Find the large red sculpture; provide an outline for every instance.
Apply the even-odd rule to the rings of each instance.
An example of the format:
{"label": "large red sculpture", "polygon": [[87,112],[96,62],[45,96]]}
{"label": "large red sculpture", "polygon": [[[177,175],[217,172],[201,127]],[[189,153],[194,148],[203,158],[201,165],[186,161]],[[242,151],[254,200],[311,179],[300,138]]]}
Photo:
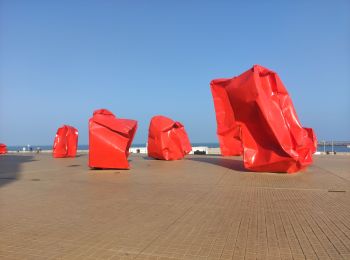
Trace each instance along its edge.
{"label": "large red sculpture", "polygon": [[92,168],[105,168],[126,169],[130,168],[127,159],[129,155],[129,149],[137,129],[137,121],[133,120],[116,118],[113,113],[105,109],[101,109],[95,111],[89,121],[89,166]]}
{"label": "large red sculpture", "polygon": [[244,167],[253,171],[286,172],[290,173],[298,171],[312,163],[312,155],[316,150],[317,143],[315,134],[311,128],[303,128],[300,123],[290,97],[282,82],[276,73],[256,64],[249,70],[237,77],[230,79],[216,79],[211,82],[211,89],[214,101],[217,123],[217,129],[222,155],[239,155],[243,153]]}
{"label": "large red sculpture", "polygon": [[192,150],[192,148],[188,137],[183,125],[179,122],[176,122],[171,119],[164,116],[154,116],[151,120],[149,128],[148,143],[147,147],[148,153],[150,157],[163,160],[176,160],[181,159]]}
{"label": "large red sculpture", "polygon": [[77,152],[78,138],[78,130],[75,128],[71,126],[67,125],[63,125],[62,127],[58,128],[54,141],[53,148],[53,156],[54,158],[75,157]]}
{"label": "large red sculpture", "polygon": [[0,143],[0,154],[6,154],[7,152],[7,146],[4,144]]}

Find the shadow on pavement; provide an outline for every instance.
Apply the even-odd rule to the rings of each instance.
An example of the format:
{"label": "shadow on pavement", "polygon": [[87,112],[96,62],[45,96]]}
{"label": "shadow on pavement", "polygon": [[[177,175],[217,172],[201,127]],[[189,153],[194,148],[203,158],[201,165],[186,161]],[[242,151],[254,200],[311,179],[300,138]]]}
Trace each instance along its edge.
{"label": "shadow on pavement", "polygon": [[151,157],[147,156],[143,156],[142,157],[144,160],[148,160],[155,161],[159,159],[155,159]]}
{"label": "shadow on pavement", "polygon": [[185,159],[199,162],[207,163],[223,167],[233,170],[243,172],[249,172],[244,168],[243,163],[243,161],[232,158],[224,158],[220,156],[205,156],[201,157],[197,156],[199,157],[189,157]]}
{"label": "shadow on pavement", "polygon": [[28,162],[35,161],[32,155],[11,155],[7,154],[5,155],[1,155],[0,158],[0,187],[14,181],[18,179],[18,175],[21,169],[21,164]]}

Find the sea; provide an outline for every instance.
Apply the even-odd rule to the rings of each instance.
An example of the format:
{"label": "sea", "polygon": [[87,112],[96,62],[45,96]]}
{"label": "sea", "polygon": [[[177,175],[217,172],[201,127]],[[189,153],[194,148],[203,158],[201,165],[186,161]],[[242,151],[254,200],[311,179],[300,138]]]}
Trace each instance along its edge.
{"label": "sea", "polygon": [[[24,148],[27,151],[31,150],[29,149],[35,150],[39,149],[44,150],[50,150],[52,149],[52,145],[24,145],[22,146],[9,146],[7,147],[9,151],[23,151]],[[317,151],[322,152],[333,152],[331,151],[338,152],[349,152],[350,154],[350,148],[345,145],[334,145],[332,151],[332,146],[330,145],[325,145],[327,146],[322,145],[318,145],[318,147]],[[214,148],[219,147],[219,143],[192,143],[193,148],[194,147],[199,146],[205,146],[210,148]],[[78,150],[88,150],[88,145],[78,145]],[[144,147],[147,145],[145,144],[132,144],[132,147]]]}

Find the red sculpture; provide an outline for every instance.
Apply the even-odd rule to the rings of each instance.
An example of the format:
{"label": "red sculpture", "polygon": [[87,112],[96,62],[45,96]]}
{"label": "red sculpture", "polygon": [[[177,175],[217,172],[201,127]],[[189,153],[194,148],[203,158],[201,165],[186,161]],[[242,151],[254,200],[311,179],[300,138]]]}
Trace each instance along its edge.
{"label": "red sculpture", "polygon": [[317,147],[318,143],[316,135],[313,129],[312,128],[308,128],[304,127],[304,128],[307,132],[309,137],[310,137],[313,142],[313,146],[311,147],[312,151],[312,155],[313,154],[317,151]]}
{"label": "red sculpture", "polygon": [[148,143],[147,150],[148,148],[148,155],[153,158],[164,160],[176,160],[181,159],[192,150],[192,148],[188,137],[183,125],[179,122],[176,122],[171,119],[164,116],[154,116],[151,120],[149,128]]}
{"label": "red sculpture", "polygon": [[290,97],[282,82],[276,73],[256,64],[249,70],[237,77],[230,79],[216,79],[211,82],[211,89],[214,101],[217,123],[217,129],[222,155],[239,155],[243,153],[244,167],[253,171],[286,172],[291,173],[301,170],[312,163],[312,155],[316,150],[317,143],[315,134],[311,128],[303,128],[300,123]]}
{"label": "red sculpture", "polygon": [[7,146],[4,144],[0,143],[0,154],[6,154],[7,152]]}
{"label": "red sculpture", "polygon": [[133,120],[116,118],[114,114],[105,109],[100,109],[95,111],[89,121],[89,167],[94,168],[105,168],[126,169],[130,168],[127,159],[129,155],[129,149],[137,129],[137,121]]}
{"label": "red sculpture", "polygon": [[55,158],[74,157],[76,156],[78,140],[78,133],[77,129],[71,126],[67,125],[63,125],[62,127],[58,128],[55,138],[53,148],[53,157]]}

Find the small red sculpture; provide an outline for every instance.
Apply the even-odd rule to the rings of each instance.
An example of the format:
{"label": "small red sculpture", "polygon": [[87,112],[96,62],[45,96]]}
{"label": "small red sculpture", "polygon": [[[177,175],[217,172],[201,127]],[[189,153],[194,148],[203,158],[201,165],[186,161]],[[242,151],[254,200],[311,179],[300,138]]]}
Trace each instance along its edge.
{"label": "small red sculpture", "polygon": [[77,129],[71,126],[67,125],[63,125],[62,127],[58,128],[55,138],[53,146],[53,156],[54,158],[75,157],[77,152],[78,138],[78,133]]}
{"label": "small red sculpture", "polygon": [[252,171],[285,172],[292,173],[303,169],[312,163],[312,155],[316,150],[317,143],[315,134],[311,128],[303,128],[300,123],[290,97],[282,82],[276,73],[256,64],[253,68],[238,76],[231,79],[216,79],[211,82],[211,89],[214,101],[217,123],[217,129],[222,155],[239,155],[243,152],[244,167]]}
{"label": "small red sculpture", "polygon": [[7,152],[7,146],[4,144],[0,143],[0,154],[6,154]]}
{"label": "small red sculpture", "polygon": [[164,116],[154,116],[151,120],[149,128],[148,143],[147,150],[148,148],[148,155],[153,158],[164,160],[176,160],[184,158],[185,155],[191,152],[192,148],[188,137],[183,125],[179,122],[176,122],[171,119]]}
{"label": "small red sculpture", "polygon": [[103,168],[126,169],[130,168],[127,159],[129,155],[129,149],[137,129],[137,121],[133,120],[116,118],[114,114],[105,109],[100,109],[95,111],[89,121],[89,167],[94,168]]}

